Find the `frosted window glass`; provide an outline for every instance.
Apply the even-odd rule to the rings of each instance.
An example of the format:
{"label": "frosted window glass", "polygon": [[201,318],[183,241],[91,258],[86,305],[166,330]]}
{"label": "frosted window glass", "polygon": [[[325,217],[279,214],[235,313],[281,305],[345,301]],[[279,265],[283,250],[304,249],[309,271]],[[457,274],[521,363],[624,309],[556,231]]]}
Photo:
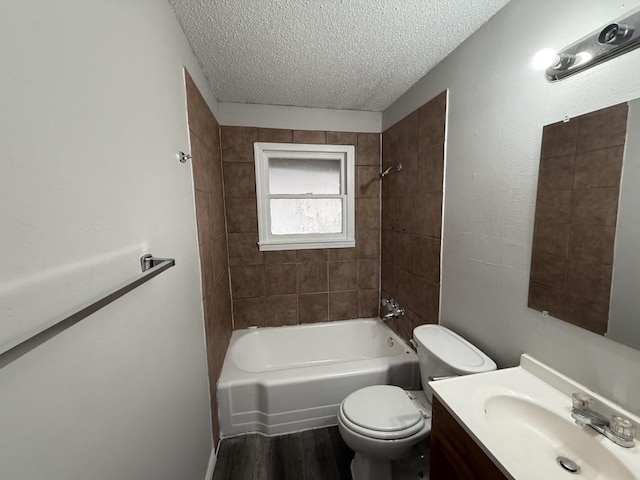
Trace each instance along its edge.
{"label": "frosted window glass", "polygon": [[303,198],[301,199],[271,199],[270,203],[271,211],[271,234],[276,235],[322,233],[342,233],[343,204],[343,200],[339,198],[323,199]]}
{"label": "frosted window glass", "polygon": [[269,190],[271,194],[341,194],[341,160],[315,159],[269,158]]}

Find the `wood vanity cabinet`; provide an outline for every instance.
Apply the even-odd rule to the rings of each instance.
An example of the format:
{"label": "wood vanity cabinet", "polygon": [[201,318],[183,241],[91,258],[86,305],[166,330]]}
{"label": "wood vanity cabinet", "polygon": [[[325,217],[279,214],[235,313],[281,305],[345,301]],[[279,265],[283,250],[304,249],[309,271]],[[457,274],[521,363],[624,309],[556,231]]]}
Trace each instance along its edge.
{"label": "wood vanity cabinet", "polygon": [[507,480],[507,478],[434,395],[433,400],[433,410],[430,455],[430,480]]}

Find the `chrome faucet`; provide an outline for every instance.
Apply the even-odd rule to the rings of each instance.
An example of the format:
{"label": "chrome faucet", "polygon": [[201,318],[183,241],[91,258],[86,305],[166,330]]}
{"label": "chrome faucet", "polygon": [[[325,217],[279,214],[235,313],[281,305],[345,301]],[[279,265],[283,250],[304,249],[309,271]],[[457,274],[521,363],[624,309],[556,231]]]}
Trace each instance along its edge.
{"label": "chrome faucet", "polygon": [[381,319],[386,320],[399,317],[400,315],[404,315],[405,311],[403,307],[402,307],[392,298],[387,299],[382,299],[381,304],[387,308],[388,312]]}
{"label": "chrome faucet", "polygon": [[583,427],[587,426],[601,434],[616,444],[626,448],[630,448],[634,446],[635,427],[631,421],[621,416],[614,415],[609,419],[592,409],[593,398],[583,393],[573,393],[572,399],[573,406],[571,412],[571,416],[579,426]]}

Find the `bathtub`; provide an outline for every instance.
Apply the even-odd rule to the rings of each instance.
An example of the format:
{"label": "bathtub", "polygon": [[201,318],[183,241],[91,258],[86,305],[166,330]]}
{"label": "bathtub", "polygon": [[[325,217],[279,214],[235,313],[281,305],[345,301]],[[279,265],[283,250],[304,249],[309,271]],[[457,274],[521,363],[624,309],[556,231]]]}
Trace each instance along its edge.
{"label": "bathtub", "polygon": [[416,353],[379,318],[363,319],[282,327],[254,328],[234,331],[225,358],[217,388],[221,437],[225,437],[254,432],[270,435],[289,433],[337,424],[337,410],[341,401],[350,393],[365,386],[380,384],[392,384],[408,389],[419,389],[419,366]]}

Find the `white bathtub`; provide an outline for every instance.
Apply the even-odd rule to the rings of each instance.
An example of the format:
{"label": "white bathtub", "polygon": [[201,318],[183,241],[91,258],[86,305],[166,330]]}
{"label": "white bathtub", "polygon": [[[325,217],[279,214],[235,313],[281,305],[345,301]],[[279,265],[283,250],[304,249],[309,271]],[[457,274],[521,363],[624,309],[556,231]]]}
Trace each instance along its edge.
{"label": "white bathtub", "polygon": [[223,365],[217,389],[221,436],[231,436],[251,432],[260,432],[266,435],[282,434],[337,424],[337,410],[340,403],[347,395],[362,387],[377,384],[390,384],[409,389],[419,389],[419,366],[416,354],[380,319],[364,319],[292,326],[240,330],[233,332]]}

